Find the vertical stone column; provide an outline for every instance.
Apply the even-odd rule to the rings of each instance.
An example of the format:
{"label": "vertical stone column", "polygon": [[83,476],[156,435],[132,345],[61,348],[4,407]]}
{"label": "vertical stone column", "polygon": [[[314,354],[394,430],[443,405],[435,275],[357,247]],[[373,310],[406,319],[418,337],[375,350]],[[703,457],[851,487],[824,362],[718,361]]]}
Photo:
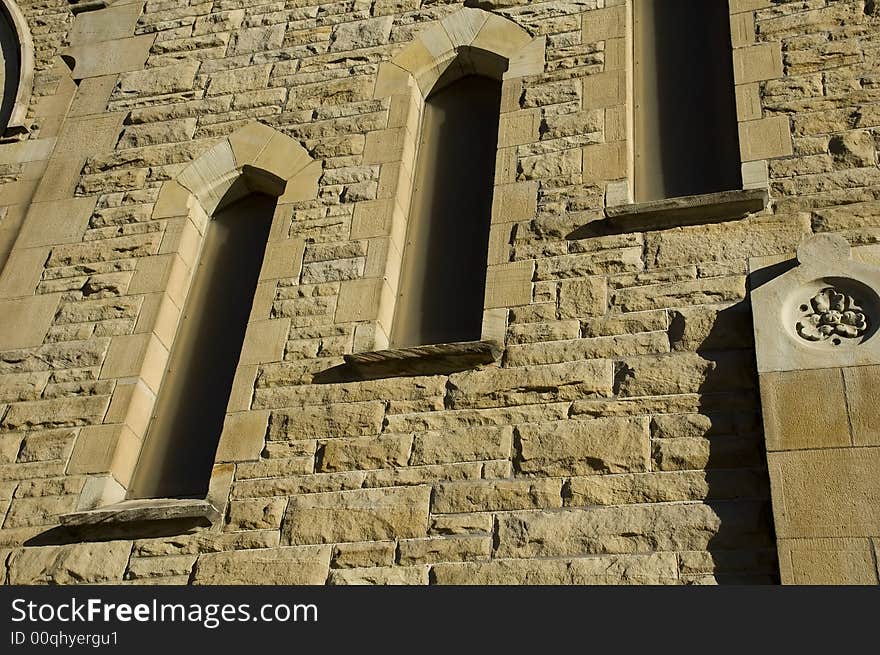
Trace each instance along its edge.
{"label": "vertical stone column", "polygon": [[866,263],[877,256],[869,247],[852,251],[844,238],[827,234],[810,237],[798,248],[797,261],[750,260],[756,351],[782,584],[879,584],[878,554],[880,550],[880,334],[880,267]]}

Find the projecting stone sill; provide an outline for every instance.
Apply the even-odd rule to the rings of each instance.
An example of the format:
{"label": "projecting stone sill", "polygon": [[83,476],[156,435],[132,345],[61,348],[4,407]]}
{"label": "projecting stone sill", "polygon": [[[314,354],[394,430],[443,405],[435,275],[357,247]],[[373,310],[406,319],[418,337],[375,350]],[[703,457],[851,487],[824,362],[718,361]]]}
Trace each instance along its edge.
{"label": "projecting stone sill", "polygon": [[769,192],[765,189],[752,189],[728,191],[607,207],[605,211],[607,224],[612,228],[634,230],[676,227],[682,225],[693,225],[737,219],[764,210],[769,202]]}
{"label": "projecting stone sill", "polygon": [[369,378],[440,374],[456,372],[495,362],[501,357],[502,347],[495,341],[487,340],[431,345],[400,349],[390,349],[344,355],[344,360],[355,372]]}
{"label": "projecting stone sill", "polygon": [[169,521],[199,522],[206,526],[220,519],[220,513],[209,501],[202,499],[139,499],[126,501],[92,510],[76,512],[60,516],[60,521],[63,526],[71,528],[92,528],[100,526],[119,526]]}

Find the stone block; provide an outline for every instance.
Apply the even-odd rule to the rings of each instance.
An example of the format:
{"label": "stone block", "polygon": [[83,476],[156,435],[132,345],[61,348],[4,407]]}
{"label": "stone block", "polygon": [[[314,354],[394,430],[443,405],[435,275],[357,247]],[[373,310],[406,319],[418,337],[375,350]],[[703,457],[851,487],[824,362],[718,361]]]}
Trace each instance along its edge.
{"label": "stone block", "polygon": [[382,297],[384,282],[381,278],[346,280],[340,285],[340,289],[335,318],[335,323],[345,323],[368,320],[375,320],[378,316],[378,312]]}
{"label": "stone block", "polygon": [[484,307],[488,309],[526,305],[532,301],[532,280],[534,273],[534,261],[523,261],[492,266],[488,267],[487,276]]}
{"label": "stone block", "polygon": [[114,379],[134,377],[140,377],[154,393],[158,393],[168,359],[168,351],[154,334],[139,334],[122,336],[112,338],[105,361],[100,374],[100,379]]}
{"label": "stone block", "polygon": [[395,435],[372,438],[334,439],[326,442],[320,448],[318,458],[319,465],[316,469],[321,472],[329,472],[364,469],[379,469],[406,466],[409,460],[413,439],[412,435]]}
{"label": "stone block", "polygon": [[852,433],[852,443],[856,446],[880,446],[880,365],[844,368],[843,373],[845,385],[846,401]]}
{"label": "stone block", "polygon": [[583,318],[593,316],[600,316],[606,314],[608,297],[607,290],[607,283],[605,277],[590,277],[584,279],[564,281],[560,286],[559,307],[560,318]]}
{"label": "stone block", "polygon": [[880,521],[880,478],[876,475],[880,462],[880,448],[867,447],[767,453],[774,501],[773,506],[776,534],[781,538],[849,537],[875,535]]}
{"label": "stone block", "polygon": [[749,121],[761,119],[763,115],[763,111],[759,85],[756,83],[736,85],[735,89],[735,93],[737,109],[737,117],[739,121]]}
{"label": "stone block", "polygon": [[447,397],[450,408],[457,409],[498,407],[510,405],[552,402],[573,399],[596,393],[602,394],[611,392],[612,380],[611,362],[607,360],[593,360],[523,368],[503,369],[489,369],[456,373],[449,377]]}
{"label": "stone block", "polygon": [[587,421],[572,420],[542,424],[525,424],[517,426],[517,467],[523,474],[554,476],[618,473],[646,471],[650,469],[650,450],[649,421],[645,418],[604,418]]}
{"label": "stone block", "polygon": [[789,156],[793,153],[793,148],[788,116],[775,116],[773,117],[739,123],[739,130],[741,157],[743,162]]}
{"label": "stone block", "polygon": [[428,585],[428,566],[396,566],[394,567],[364,568],[340,569],[331,571],[328,583],[332,585]]}
{"label": "stone block", "polygon": [[548,509],[562,506],[561,489],[562,479],[512,480],[502,480],[488,481],[443,482],[435,486],[432,507],[432,514],[503,511],[527,509]]}
{"label": "stone block", "polygon": [[583,147],[583,178],[585,183],[594,184],[605,181],[614,180],[626,177],[628,168],[626,142],[621,141],[590,145]]}
{"label": "stone block", "polygon": [[583,78],[582,83],[582,109],[606,108],[626,104],[626,76],[624,71],[620,70],[594,74]]}
{"label": "stone block", "polygon": [[754,14],[745,12],[738,14],[733,14],[730,19],[731,39],[733,48],[738,48],[755,43],[756,34],[755,19]]}
{"label": "stone block", "polygon": [[76,64],[73,71],[73,77],[77,80],[108,75],[117,73],[142,70],[147,59],[151,48],[155,40],[155,33],[95,43],[86,43],[70,47],[64,50],[63,54],[75,60]]}
{"label": "stone block", "polygon": [[290,329],[290,319],[251,322],[247,329],[239,361],[239,365],[257,364],[282,360],[286,342]]}
{"label": "stone block", "polygon": [[15,249],[10,253],[0,276],[0,298],[7,298],[32,297],[39,284],[49,256],[49,249],[41,247],[22,249]]}
{"label": "stone block", "polygon": [[476,426],[469,428],[450,429],[439,431],[431,431],[416,433],[414,440],[410,464],[415,466],[457,462],[481,461],[510,458],[512,449],[513,435],[511,427]]}
{"label": "stone block", "polygon": [[537,212],[538,181],[528,181],[509,184],[496,185],[494,192],[492,218],[492,224],[519,222],[533,219]]}
{"label": "stone block", "polygon": [[287,503],[287,498],[265,498],[263,499],[232,499],[229,504],[226,530],[250,530],[279,529]]}
{"label": "stone block", "polygon": [[77,14],[69,35],[69,41],[71,45],[88,44],[127,38],[133,34],[137,21],[143,10],[144,2],[135,1],[112,7],[104,7],[99,11],[85,12]]}
{"label": "stone block", "polygon": [[267,244],[260,276],[260,280],[269,280],[281,278],[298,278],[302,269],[302,264],[305,247],[305,242],[301,239],[294,238]]}
{"label": "stone block", "polygon": [[37,246],[43,246],[77,242],[81,241],[95,207],[96,198],[75,198],[67,200],[44,202],[32,204],[25,219],[17,243],[17,247],[31,248]]}
{"label": "stone block", "polygon": [[0,324],[0,350],[8,350],[40,346],[44,341],[59,304],[60,294],[47,294],[12,300],[0,301],[0,315],[4,319]]}
{"label": "stone block", "polygon": [[254,411],[252,412],[240,412],[227,414],[225,420],[217,451],[215,462],[258,461],[265,445],[269,415],[269,411]]}
{"label": "stone block", "polygon": [[779,541],[780,569],[783,584],[808,585],[877,585],[880,581],[874,553],[870,539],[783,539]]}
{"label": "stone block", "polygon": [[462,536],[457,537],[435,537],[422,539],[402,540],[399,544],[399,565],[408,566],[448,561],[462,561],[489,560],[491,553],[491,538],[487,536]]}
{"label": "stone block", "polygon": [[753,389],[757,383],[753,362],[735,352],[706,353],[702,354],[681,352],[661,357],[649,356],[626,358],[619,364],[616,385],[618,396],[625,397],[663,395],[689,393],[705,393]]}
{"label": "stone block", "polygon": [[761,396],[764,415],[766,446],[768,451],[778,451],[841,447],[849,446],[851,442],[844,381],[841,369],[827,369],[761,373],[760,379]]}
{"label": "stone block", "polygon": [[363,542],[338,544],[334,546],[331,566],[335,569],[391,567],[394,562],[396,550],[396,541],[382,541],[380,542]]}
{"label": "stone block", "polygon": [[291,497],[282,527],[282,541],[286,544],[316,544],[413,538],[426,536],[431,488],[426,486],[333,492]]}
{"label": "stone block", "polygon": [[626,26],[626,5],[618,5],[584,12],[582,23],[582,43],[592,43],[625,36]]}
{"label": "stone block", "polygon": [[676,584],[680,581],[675,553],[654,553],[643,555],[614,555],[598,557],[546,560],[498,559],[483,563],[440,563],[432,566],[432,579],[435,584],[448,585],[565,585]]}
{"label": "stone block", "polygon": [[733,53],[734,75],[736,85],[779,78],[783,76],[783,66],[781,44],[777,43],[763,43],[756,45],[734,49]]}
{"label": "stone block", "polygon": [[32,547],[14,551],[9,561],[9,583],[15,585],[104,583],[121,581],[129,560],[132,545],[131,541],[109,541],[84,543],[61,546]]}
{"label": "stone block", "polygon": [[516,512],[498,516],[496,558],[562,557],[587,554],[652,552],[657,551],[706,550],[710,545],[714,548],[757,546],[765,548],[773,545],[768,522],[767,503],[763,501],[738,501],[729,502],[607,507],[568,510]]}
{"label": "stone block", "polygon": [[193,584],[202,585],[220,584],[233,585],[323,585],[328,578],[331,548],[327,546],[263,548],[233,552],[210,553],[199,556],[193,574]]}
{"label": "stone block", "polygon": [[269,440],[318,439],[369,436],[375,436],[380,433],[385,413],[384,402],[353,402],[323,407],[305,407],[287,412],[276,412],[272,415],[269,432]]}

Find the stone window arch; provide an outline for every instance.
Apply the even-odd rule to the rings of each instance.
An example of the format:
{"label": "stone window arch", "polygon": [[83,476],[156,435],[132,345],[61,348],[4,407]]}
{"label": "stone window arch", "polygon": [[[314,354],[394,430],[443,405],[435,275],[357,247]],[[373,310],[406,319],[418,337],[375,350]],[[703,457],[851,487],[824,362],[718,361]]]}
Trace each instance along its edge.
{"label": "stone window arch", "polygon": [[[379,199],[356,204],[350,238],[369,240],[365,277],[343,283],[336,312],[336,323],[356,323],[354,352],[386,349],[392,345],[395,317],[399,309],[405,246],[408,229],[420,218],[412,204],[420,141],[428,97],[468,77],[477,76],[501,83],[501,95],[485,286],[479,335],[481,340],[503,341],[508,306],[526,304],[531,301],[533,262],[510,263],[508,245],[512,223],[535,216],[537,200],[537,182],[514,182],[516,145],[537,138],[540,118],[536,111],[520,111],[519,101],[523,88],[523,78],[544,73],[546,37],[534,37],[516,23],[483,10],[464,8],[425,28],[389,61],[380,64],[373,97],[387,101],[390,115],[385,129],[367,134],[363,163],[380,167]],[[517,140],[524,133],[528,135],[524,141]]]}
{"label": "stone window arch", "polygon": [[32,38],[25,17],[13,0],[0,0],[0,91],[3,95],[0,99],[0,136],[15,137],[27,132],[25,121],[33,85],[34,67],[34,50]]}
{"label": "stone window arch", "polygon": [[[249,410],[258,365],[282,360],[290,319],[270,320],[271,302],[279,279],[298,277],[304,246],[302,240],[287,238],[290,205],[315,199],[322,168],[295,140],[260,123],[252,123],[221,141],[162,186],[151,219],[167,223],[159,254],[139,259],[128,294],[145,296],[136,334],[112,338],[100,376],[117,381],[104,424],[81,430],[67,472],[90,475],[77,512],[61,519],[71,525],[95,522],[95,512],[125,520],[136,508],[161,502],[147,499],[182,497],[192,500],[172,506],[162,500],[164,518],[218,517],[226,496],[216,490],[230,472],[231,462],[259,460],[268,415]],[[184,411],[182,423],[166,420],[180,410],[173,396],[198,379],[178,371],[186,368],[189,348],[203,335],[199,315],[208,303],[217,302],[216,289],[205,288],[201,268],[219,260],[211,235],[214,221],[252,221],[261,240],[251,261],[249,297],[232,299],[247,306],[235,319],[247,322],[228,344],[237,351],[223,354],[234,366],[218,373],[228,378],[214,391],[221,396],[199,401],[213,404],[210,431],[198,445],[193,462],[197,480],[162,482],[162,467],[170,467],[172,475],[181,472],[173,466],[178,444],[192,438]],[[233,231],[233,241],[248,237]]]}

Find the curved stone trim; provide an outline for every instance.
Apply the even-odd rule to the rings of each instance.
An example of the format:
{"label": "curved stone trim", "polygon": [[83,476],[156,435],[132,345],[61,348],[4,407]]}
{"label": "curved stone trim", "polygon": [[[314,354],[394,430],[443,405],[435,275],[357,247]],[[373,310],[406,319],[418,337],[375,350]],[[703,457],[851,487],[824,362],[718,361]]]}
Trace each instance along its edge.
{"label": "curved stone trim", "polygon": [[19,45],[20,63],[18,90],[12,112],[3,136],[12,136],[27,133],[26,116],[33,88],[34,72],[34,47],[32,37],[25,16],[13,0],[0,0],[0,11],[6,15],[15,29]]}
{"label": "curved stone trim", "polygon": [[495,78],[499,77],[497,62],[499,58],[507,62],[507,69],[500,77],[508,80],[544,72],[546,37],[533,38],[527,31],[512,21],[480,9],[464,8],[420,31],[413,41],[388,62],[381,64],[376,89],[376,97],[383,97],[401,92],[401,85],[408,86],[410,77],[415,81],[423,96],[427,96],[434,88],[438,80],[453,67],[459,67],[457,78],[469,74],[480,74]]}
{"label": "curved stone trim", "polygon": [[309,193],[302,187],[314,181],[316,194],[316,184],[322,168],[297,141],[280,132],[255,121],[225,138],[185,168],[178,176],[176,182],[193,194],[207,215],[211,215],[223,205],[229,204],[251,192],[261,192],[280,197],[279,202],[291,202],[309,197]]}

